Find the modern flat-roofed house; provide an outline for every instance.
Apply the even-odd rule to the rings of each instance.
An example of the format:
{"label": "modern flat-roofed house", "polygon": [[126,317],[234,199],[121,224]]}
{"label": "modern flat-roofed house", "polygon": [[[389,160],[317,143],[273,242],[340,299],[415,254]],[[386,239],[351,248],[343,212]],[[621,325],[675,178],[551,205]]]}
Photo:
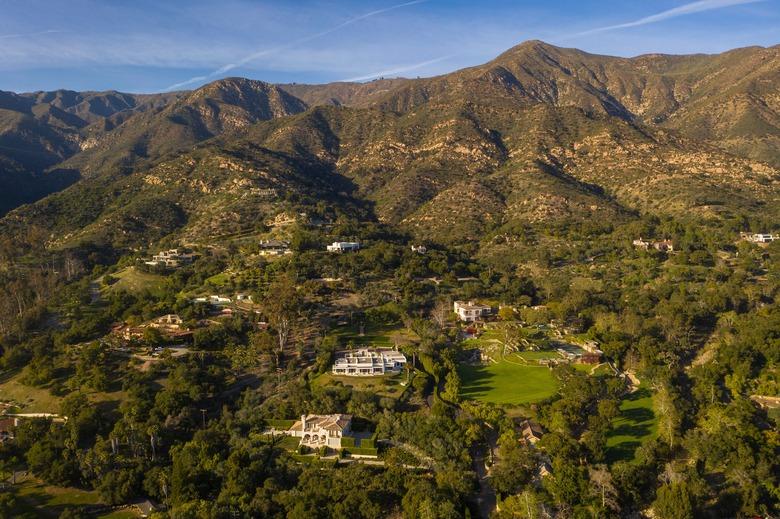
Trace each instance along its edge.
{"label": "modern flat-roofed house", "polygon": [[259,243],[259,254],[262,256],[277,256],[291,253],[288,242],[279,240],[264,240]]}
{"label": "modern flat-roofed house", "polygon": [[340,252],[338,253],[356,251],[360,249],[360,242],[333,242],[332,244],[327,246],[327,251],[330,252]]}
{"label": "modern flat-roofed house", "polygon": [[342,448],[342,438],[350,435],[352,416],[340,414],[322,415],[302,415],[300,420],[295,422],[293,426],[285,433],[289,435],[301,438],[300,445],[315,448],[326,446],[331,448],[338,449]]}
{"label": "modern flat-roofed house", "polygon": [[468,322],[473,322],[488,316],[492,315],[493,311],[489,305],[484,305],[478,304],[472,301],[465,302],[463,301],[454,301],[454,311],[458,316],[461,321]]}
{"label": "modern flat-roofed house", "polygon": [[359,350],[339,352],[336,355],[336,359],[332,369],[333,375],[354,376],[368,376],[383,375],[393,373],[399,373],[403,368],[407,360],[404,354],[395,350],[387,349],[368,349],[364,348]]}
{"label": "modern flat-roofed house", "polygon": [[157,254],[153,255],[152,260],[144,262],[148,265],[169,268],[177,268],[183,265],[189,264],[194,261],[195,255],[189,252],[185,252],[179,249],[171,249],[166,251],[162,251]]}
{"label": "modern flat-roofed house", "polygon": [[780,240],[780,236],[772,234],[766,233],[741,233],[742,237],[748,241],[755,243],[770,243],[777,240]]}

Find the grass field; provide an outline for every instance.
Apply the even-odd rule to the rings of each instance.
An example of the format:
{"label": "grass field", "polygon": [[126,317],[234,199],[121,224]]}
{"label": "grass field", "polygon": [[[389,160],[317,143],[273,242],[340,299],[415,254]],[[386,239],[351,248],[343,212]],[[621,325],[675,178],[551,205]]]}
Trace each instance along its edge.
{"label": "grass field", "polygon": [[416,337],[413,333],[401,326],[376,326],[366,325],[363,330],[362,336],[358,326],[343,326],[333,329],[332,334],[336,336],[343,347],[351,341],[357,346],[390,347],[394,346],[396,342],[402,343],[414,341]]}
{"label": "grass field", "polygon": [[111,285],[111,290],[123,290],[133,293],[139,293],[148,290],[153,293],[159,291],[165,283],[165,277],[159,275],[143,272],[134,267],[129,267],[112,275],[120,280]]}
{"label": "grass field", "polygon": [[[101,500],[97,492],[78,489],[50,486],[33,479],[28,479],[13,486],[16,499],[16,505],[13,511],[14,515],[30,514],[35,517],[52,518],[57,518],[66,508],[100,504]],[[140,517],[137,513],[129,509],[112,512],[94,517],[101,519],[122,519]]]}
{"label": "grass field", "polygon": [[382,397],[399,398],[406,387],[400,384],[407,379],[405,374],[400,374],[381,376],[363,377],[335,376],[330,373],[325,373],[312,380],[312,386],[317,387],[322,387],[339,383],[346,387],[350,387],[356,390],[370,392]]}
{"label": "grass field", "polygon": [[48,389],[31,387],[23,384],[17,380],[22,376],[18,373],[8,377],[0,377],[0,401],[14,401],[24,405],[20,412],[29,413],[35,413],[39,412],[48,413],[59,413],[61,398],[51,394]]}
{"label": "grass field", "polygon": [[657,421],[653,409],[653,402],[652,393],[649,388],[641,386],[638,390],[627,395],[622,401],[620,407],[620,415],[612,422],[613,428],[607,436],[607,460],[611,463],[622,460],[629,461],[635,459],[636,451],[642,443],[654,437],[657,433]]}
{"label": "grass field", "polygon": [[505,360],[487,365],[461,365],[458,370],[462,382],[461,391],[461,396],[468,399],[472,399],[499,404],[519,405],[537,402],[553,395],[558,387],[558,382],[547,367],[531,366],[517,364]]}

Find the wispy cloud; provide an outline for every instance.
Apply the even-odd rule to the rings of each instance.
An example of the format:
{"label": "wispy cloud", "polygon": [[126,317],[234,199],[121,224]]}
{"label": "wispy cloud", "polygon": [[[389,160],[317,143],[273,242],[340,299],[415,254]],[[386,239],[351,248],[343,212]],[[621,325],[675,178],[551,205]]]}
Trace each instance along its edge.
{"label": "wispy cloud", "polygon": [[424,3],[430,0],[414,0],[402,3],[376,10],[353,17],[331,28],[318,32],[287,43],[252,53],[234,62],[229,63],[204,76],[197,76],[189,79],[169,86],[166,90],[176,90],[201,81],[224,74],[230,71],[262,57],[272,55],[284,50],[297,46],[338,31],[363,20],[398,9]]}
{"label": "wispy cloud", "polygon": [[455,56],[454,54],[450,54],[433,59],[413,64],[391,69],[385,70],[371,74],[344,79],[340,81],[347,82],[355,82],[364,81],[386,76],[393,76],[428,66],[451,58]]}
{"label": "wispy cloud", "polygon": [[0,35],[0,39],[4,39],[23,38],[36,36],[40,35],[61,33],[66,32],[61,30],[46,30],[40,31],[30,33],[26,33],[10,34]]}
{"label": "wispy cloud", "polygon": [[604,32],[656,23],[681,16],[739,5],[761,2],[766,0],[701,0],[693,2],[655,14],[632,21],[624,23],[596,28],[570,35],[569,38],[584,36]]}

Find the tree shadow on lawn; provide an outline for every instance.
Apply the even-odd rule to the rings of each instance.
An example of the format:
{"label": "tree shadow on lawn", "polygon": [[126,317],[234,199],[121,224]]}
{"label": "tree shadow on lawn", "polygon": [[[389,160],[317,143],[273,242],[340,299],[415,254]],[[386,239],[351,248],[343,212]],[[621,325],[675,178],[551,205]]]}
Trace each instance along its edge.
{"label": "tree shadow on lawn", "polygon": [[467,366],[461,369],[462,387],[461,392],[464,397],[476,397],[481,396],[496,388],[492,382],[497,377],[484,366]]}

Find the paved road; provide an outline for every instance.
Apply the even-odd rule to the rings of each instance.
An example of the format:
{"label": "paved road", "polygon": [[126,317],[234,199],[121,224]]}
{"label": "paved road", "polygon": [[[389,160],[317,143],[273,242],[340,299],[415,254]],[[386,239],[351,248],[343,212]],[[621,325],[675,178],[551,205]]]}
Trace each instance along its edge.
{"label": "paved road", "polygon": [[479,511],[479,516],[483,519],[488,519],[496,507],[496,495],[490,483],[488,472],[485,465],[486,459],[486,447],[481,445],[475,447],[472,452],[473,468],[478,478],[480,490],[476,497],[476,501]]}

